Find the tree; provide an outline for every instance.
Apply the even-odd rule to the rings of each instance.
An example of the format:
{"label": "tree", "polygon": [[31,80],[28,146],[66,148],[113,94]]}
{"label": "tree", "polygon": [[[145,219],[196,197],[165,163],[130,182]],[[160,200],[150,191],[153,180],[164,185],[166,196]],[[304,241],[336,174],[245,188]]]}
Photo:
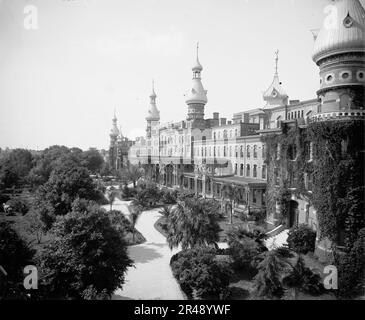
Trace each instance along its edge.
{"label": "tree", "polygon": [[141,213],[142,213],[141,208],[137,205],[133,204],[133,201],[132,204],[129,208],[130,210],[130,220],[132,227],[133,244],[135,241],[135,227],[139,217],[140,217]]}
{"label": "tree", "polygon": [[134,188],[136,188],[136,183],[138,180],[138,179],[142,177],[143,173],[143,171],[137,166],[131,164],[125,168],[123,174],[126,176],[127,180],[133,183]]}
{"label": "tree", "polygon": [[90,149],[82,153],[81,158],[82,156],[82,163],[90,172],[95,174],[100,172],[103,167],[104,163],[104,160],[100,153],[95,149]]}
{"label": "tree", "polygon": [[240,201],[242,198],[242,193],[241,189],[234,186],[234,185],[227,184],[223,186],[223,197],[229,199],[231,208],[230,217],[230,223],[233,224],[233,218],[235,203]]}
{"label": "tree", "polygon": [[25,217],[27,225],[27,231],[31,234],[36,236],[37,244],[41,243],[45,228],[44,229],[44,225],[40,219],[39,214],[35,211],[30,211]]}
{"label": "tree", "polygon": [[219,234],[220,228],[218,222],[218,210],[217,206],[213,205],[211,201],[207,200],[202,200],[195,198],[187,198],[184,200],[179,202],[177,206],[170,214],[167,220],[168,224],[168,235],[167,240],[171,249],[180,245],[181,245],[183,250],[200,246],[213,245],[217,247],[217,243],[219,239],[218,232]]}
{"label": "tree", "polygon": [[118,288],[122,288],[125,280],[125,273],[128,267],[132,266],[132,262],[128,256],[126,243],[120,232],[112,224],[106,211],[96,205],[88,207],[87,212],[72,212],[58,218],[52,230],[52,239],[42,252],[39,261],[42,272],[42,285],[45,290],[44,294],[49,298],[61,298],[82,299],[89,295],[90,286],[92,286],[92,292],[97,295],[102,294],[109,296]]}
{"label": "tree", "polygon": [[89,200],[99,201],[104,197],[101,193],[97,191],[96,187],[89,175],[88,170],[79,164],[77,160],[68,157],[67,159],[60,161],[55,169],[53,170],[49,179],[45,184],[38,189],[37,196],[38,199],[45,200],[54,207],[54,213],[57,215],[63,215],[71,211],[71,204],[77,197]]}
{"label": "tree", "polygon": [[112,206],[114,202],[117,197],[117,191],[113,188],[111,187],[108,192],[107,195],[108,195],[108,199],[110,207],[110,211],[112,210]]}
{"label": "tree", "polygon": [[[0,266],[6,271],[7,275],[5,279],[5,285],[4,281],[0,281],[0,300],[5,299],[27,299],[27,296],[23,286],[23,271],[24,267],[30,264],[33,264],[32,260],[33,260],[34,251],[30,249],[23,239],[19,237],[17,233],[8,222],[1,221],[0,224]],[[1,275],[2,277],[2,271],[0,271]]]}
{"label": "tree", "polygon": [[28,178],[29,182],[31,182],[34,186],[38,186],[46,183],[56,165],[56,161],[63,157],[71,154],[71,150],[67,147],[63,146],[54,145],[42,151],[40,155],[37,155],[34,159],[35,164],[29,173]]}
{"label": "tree", "polygon": [[288,268],[287,262],[275,251],[270,251],[263,253],[260,257],[260,261],[257,266],[258,272],[254,279],[256,292],[259,297],[275,298],[281,298],[284,292],[281,278],[282,272]]}

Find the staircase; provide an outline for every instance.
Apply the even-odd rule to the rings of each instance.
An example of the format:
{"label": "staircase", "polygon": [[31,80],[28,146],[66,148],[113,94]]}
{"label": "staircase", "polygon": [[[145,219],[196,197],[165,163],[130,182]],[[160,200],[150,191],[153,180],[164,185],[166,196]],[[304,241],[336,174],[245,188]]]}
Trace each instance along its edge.
{"label": "staircase", "polygon": [[287,244],[288,232],[290,231],[285,226],[281,225],[270,232],[266,234],[266,238],[264,241],[265,245],[268,249],[269,250],[273,250],[277,248],[281,247]]}

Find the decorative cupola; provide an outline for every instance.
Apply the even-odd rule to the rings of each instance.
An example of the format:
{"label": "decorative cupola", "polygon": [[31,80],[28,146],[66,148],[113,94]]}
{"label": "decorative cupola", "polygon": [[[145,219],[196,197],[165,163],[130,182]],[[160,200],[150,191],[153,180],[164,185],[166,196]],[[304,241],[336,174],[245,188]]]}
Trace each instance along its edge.
{"label": "decorative cupola", "polygon": [[287,105],[288,101],[288,96],[282,86],[282,84],[279,79],[278,72],[278,56],[279,52],[278,49],[275,53],[275,71],[273,80],[269,88],[263,93],[263,98],[265,102],[266,100],[266,104],[265,108],[270,108],[280,106]]}
{"label": "decorative cupola", "polygon": [[336,0],[329,8],[329,14],[325,19],[323,25],[315,39],[313,54],[313,61],[319,66],[320,72],[320,88],[317,93],[321,102],[318,112],[314,117],[318,120],[326,120],[337,119],[343,117],[361,117],[365,116],[364,109],[365,63],[365,11],[359,0]]}
{"label": "decorative cupola", "polygon": [[207,96],[207,92],[204,88],[201,81],[201,73],[203,68],[199,61],[199,55],[198,57],[199,49],[199,44],[197,44],[197,51],[196,62],[192,68],[193,74],[192,85],[190,90],[185,94],[186,100],[185,100],[188,107],[188,113],[187,120],[204,120],[204,107],[208,101]]}

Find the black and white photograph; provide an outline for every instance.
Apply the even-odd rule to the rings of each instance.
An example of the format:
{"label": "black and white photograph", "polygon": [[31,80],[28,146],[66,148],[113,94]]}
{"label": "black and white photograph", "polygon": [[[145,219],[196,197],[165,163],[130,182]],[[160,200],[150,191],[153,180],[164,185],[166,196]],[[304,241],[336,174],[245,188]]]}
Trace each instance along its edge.
{"label": "black and white photograph", "polygon": [[9,300],[25,301],[116,300],[119,306],[128,305],[129,319],[175,318],[220,316],[222,320],[237,308],[236,299],[249,306],[258,301],[365,300],[365,125],[365,0],[0,0],[0,309]]}

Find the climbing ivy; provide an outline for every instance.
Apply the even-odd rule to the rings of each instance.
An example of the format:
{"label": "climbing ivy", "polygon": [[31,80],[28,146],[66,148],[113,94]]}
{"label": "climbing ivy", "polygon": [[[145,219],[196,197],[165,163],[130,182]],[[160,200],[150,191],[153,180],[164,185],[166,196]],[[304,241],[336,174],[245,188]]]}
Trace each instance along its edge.
{"label": "climbing ivy", "polygon": [[302,129],[297,126],[290,127],[284,125],[283,129],[281,134],[273,134],[262,137],[263,141],[266,145],[266,160],[268,167],[268,179],[267,208],[269,212],[275,212],[275,206],[277,202],[281,209],[278,219],[281,224],[287,219],[289,211],[287,206],[293,194],[306,200],[311,203],[311,193],[305,188],[305,174],[311,174],[313,170],[312,163],[308,162],[310,157],[309,150],[309,139],[306,130]]}
{"label": "climbing ivy", "polygon": [[[364,122],[360,120],[343,120],[339,121],[314,122],[305,127],[283,125],[281,134],[271,134],[262,138],[266,145],[267,152],[266,156],[268,167],[268,189],[267,208],[270,212],[274,212],[276,202],[282,207],[279,219],[282,221],[287,218],[288,211],[286,206],[292,195],[304,199],[314,206],[317,212],[320,236],[328,238],[336,243],[340,242],[349,247],[356,240],[358,231],[364,227]],[[305,175],[314,177],[311,192],[307,190],[305,183]],[[312,151],[313,161],[309,161],[311,157],[309,143],[312,143]]]}

